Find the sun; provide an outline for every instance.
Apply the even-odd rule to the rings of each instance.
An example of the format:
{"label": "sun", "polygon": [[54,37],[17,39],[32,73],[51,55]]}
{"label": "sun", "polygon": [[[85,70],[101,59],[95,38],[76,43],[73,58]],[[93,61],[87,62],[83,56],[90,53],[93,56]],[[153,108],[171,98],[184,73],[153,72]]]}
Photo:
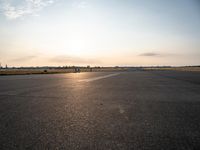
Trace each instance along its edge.
{"label": "sun", "polygon": [[69,51],[70,55],[76,56],[80,56],[84,54],[86,50],[86,44],[85,40],[81,39],[72,39],[71,41],[70,39],[69,47]]}

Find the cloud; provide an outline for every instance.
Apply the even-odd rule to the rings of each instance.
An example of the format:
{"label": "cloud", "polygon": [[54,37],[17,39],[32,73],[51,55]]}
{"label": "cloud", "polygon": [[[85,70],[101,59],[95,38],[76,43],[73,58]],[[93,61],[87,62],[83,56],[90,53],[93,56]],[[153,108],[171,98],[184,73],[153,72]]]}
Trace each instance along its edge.
{"label": "cloud", "polygon": [[21,57],[10,60],[13,62],[24,62],[29,61],[37,57],[36,55],[31,55],[29,56]]}
{"label": "cloud", "polygon": [[58,63],[73,64],[92,64],[99,63],[99,60],[94,59],[90,59],[77,57],[68,56],[64,55],[65,56],[61,55],[63,56],[56,56],[52,58],[48,59],[52,62]]}
{"label": "cloud", "polygon": [[149,57],[171,57],[180,56],[180,54],[176,53],[168,53],[154,52],[148,52],[144,53],[138,55],[140,56]]}
{"label": "cloud", "polygon": [[145,56],[149,57],[158,56],[163,56],[159,53],[151,52],[146,52],[148,53],[143,53],[138,56]]}
{"label": "cloud", "polygon": [[45,7],[50,5],[54,3],[56,1],[54,0],[22,0],[24,1],[17,5],[12,4],[11,1],[5,0],[3,2],[2,8],[1,8],[3,13],[6,17],[7,18],[11,20],[18,19],[16,18],[21,18],[28,15],[35,15]]}
{"label": "cloud", "polygon": [[89,3],[85,1],[77,1],[73,3],[72,6],[76,8],[80,8],[81,9],[89,7]]}

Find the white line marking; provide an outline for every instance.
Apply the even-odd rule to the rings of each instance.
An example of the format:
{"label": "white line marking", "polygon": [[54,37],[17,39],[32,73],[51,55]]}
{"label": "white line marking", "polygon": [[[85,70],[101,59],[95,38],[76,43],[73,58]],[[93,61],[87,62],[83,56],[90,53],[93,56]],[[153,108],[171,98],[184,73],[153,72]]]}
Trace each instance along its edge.
{"label": "white line marking", "polygon": [[107,75],[96,77],[95,77],[88,79],[84,79],[78,81],[80,82],[89,82],[102,79],[114,76],[121,74],[119,73],[114,73],[112,74]]}
{"label": "white line marking", "polygon": [[123,108],[120,106],[119,107],[119,112],[122,114],[125,112]]}

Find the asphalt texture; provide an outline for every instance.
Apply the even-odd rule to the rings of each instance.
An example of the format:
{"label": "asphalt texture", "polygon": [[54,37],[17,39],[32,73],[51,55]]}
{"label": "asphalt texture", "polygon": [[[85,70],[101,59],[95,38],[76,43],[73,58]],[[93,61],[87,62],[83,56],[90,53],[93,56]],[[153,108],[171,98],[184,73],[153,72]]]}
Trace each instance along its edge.
{"label": "asphalt texture", "polygon": [[196,72],[156,71],[134,71],[130,72],[113,73],[111,72],[87,73],[74,73],[64,74],[40,75],[4,76],[0,77],[0,150],[26,149],[41,150],[47,149],[92,150],[127,150],[131,149],[138,150],[172,150],[176,149],[181,150],[191,150],[200,149],[200,73]]}

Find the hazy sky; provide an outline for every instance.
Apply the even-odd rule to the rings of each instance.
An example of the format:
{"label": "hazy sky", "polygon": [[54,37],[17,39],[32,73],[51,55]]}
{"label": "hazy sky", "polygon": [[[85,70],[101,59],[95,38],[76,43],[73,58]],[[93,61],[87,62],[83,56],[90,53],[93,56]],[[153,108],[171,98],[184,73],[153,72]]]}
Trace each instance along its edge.
{"label": "hazy sky", "polygon": [[110,65],[131,65],[135,66],[142,65],[200,65],[200,0],[0,0],[0,61],[3,65],[16,66],[72,65],[99,65],[103,66]]}

